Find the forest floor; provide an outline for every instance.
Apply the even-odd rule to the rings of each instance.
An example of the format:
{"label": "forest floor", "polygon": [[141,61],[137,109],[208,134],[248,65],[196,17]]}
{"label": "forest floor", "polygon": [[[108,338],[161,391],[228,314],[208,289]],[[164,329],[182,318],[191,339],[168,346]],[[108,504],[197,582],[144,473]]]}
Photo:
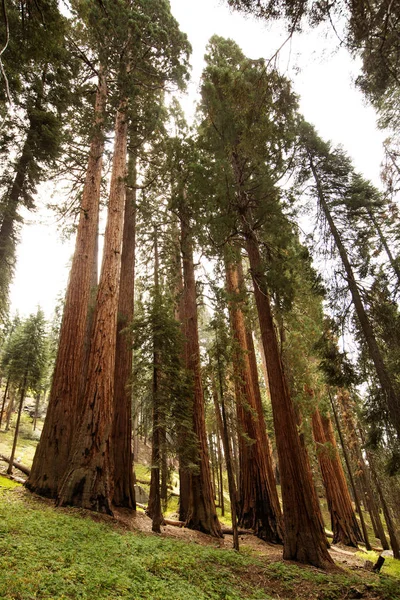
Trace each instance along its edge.
{"label": "forest floor", "polygon": [[[151,533],[151,521],[141,509],[136,514],[125,510],[116,511],[113,517],[71,508],[55,508],[53,502],[31,494],[22,486],[0,475],[0,600],[109,600],[113,599],[130,600],[336,600],[358,598],[369,600],[400,600],[400,563],[387,557],[380,574],[373,573],[364,567],[366,559],[375,562],[379,554],[375,552],[367,553],[333,545],[330,551],[338,569],[330,572],[282,560],[282,546],[268,544],[251,535],[240,535],[240,553],[232,551],[232,536],[216,539],[198,532],[169,525],[162,527],[162,534]],[[35,445],[30,439],[20,441],[18,459],[29,464]],[[137,478],[147,481],[148,471],[144,465],[136,465]],[[0,448],[7,454],[8,436],[0,431]],[[174,509],[176,498],[172,496],[170,509]],[[5,472],[5,464],[1,462],[0,471]]]}

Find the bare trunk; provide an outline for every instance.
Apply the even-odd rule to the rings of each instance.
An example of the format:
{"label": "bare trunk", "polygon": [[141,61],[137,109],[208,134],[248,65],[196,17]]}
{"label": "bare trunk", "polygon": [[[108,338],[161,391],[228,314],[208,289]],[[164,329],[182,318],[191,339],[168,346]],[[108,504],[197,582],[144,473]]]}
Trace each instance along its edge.
{"label": "bare trunk", "polygon": [[[160,483],[161,435],[160,436],[161,416],[161,406],[162,402],[161,397],[160,383],[161,371],[161,357],[159,343],[159,339],[160,333],[156,331],[153,338],[153,392],[152,396],[153,406],[153,423],[152,446],[152,458],[151,473],[150,492],[148,506],[148,513],[152,520],[152,532],[161,533],[161,525],[163,520],[161,508]],[[159,304],[159,265],[158,248],[157,231],[155,228],[154,249],[154,301],[156,305]]]}
{"label": "bare trunk", "polygon": [[134,315],[135,251],[136,217],[136,192],[134,188],[136,181],[136,157],[130,153],[128,165],[128,183],[126,191],[125,209],[121,263],[121,271],[117,327],[114,385],[114,415],[112,435],[112,447],[114,467],[114,491],[113,504],[136,510],[134,484],[133,457],[132,448],[132,399],[131,386],[132,364],[132,338],[131,327]]}
{"label": "bare trunk", "polygon": [[283,527],[281,511],[274,478],[261,403],[261,396],[256,397],[255,390],[258,385],[258,377],[251,367],[251,351],[255,348],[248,348],[245,322],[240,299],[243,292],[243,282],[238,264],[226,264],[227,289],[230,295],[229,309],[236,346],[233,361],[234,365],[239,437],[240,482],[239,489],[239,525],[249,529],[253,529],[258,537],[274,543],[281,543],[283,539]]}
{"label": "bare trunk", "polygon": [[17,418],[14,435],[13,444],[9,461],[9,466],[7,470],[7,474],[12,474],[12,472],[14,461],[17,443],[19,431],[20,421],[22,410],[23,404],[25,397],[27,381],[27,372],[25,372],[23,381],[19,391],[20,391],[20,396],[18,412]]}
{"label": "bare trunk", "polygon": [[36,429],[37,422],[39,409],[39,405],[41,396],[42,395],[38,394],[36,396],[34,413],[33,424],[33,431],[37,430]]}
{"label": "bare trunk", "polygon": [[321,513],[314,489],[310,467],[305,448],[301,444],[297,429],[297,421],[294,406],[290,397],[282,366],[270,304],[269,295],[262,266],[262,262],[256,238],[253,232],[249,229],[247,220],[244,216],[243,223],[245,228],[246,246],[249,258],[262,340],[266,359],[272,406],[282,488],[283,510],[285,527],[284,558],[325,568],[334,565],[328,552],[326,536],[323,529]]}
{"label": "bare trunk", "polygon": [[127,140],[127,127],[126,102],[122,101],[116,116],[114,151],[107,224],[104,239],[103,259],[93,324],[93,333],[85,394],[85,407],[81,423],[74,441],[74,446],[66,475],[62,483],[58,499],[58,505],[72,505],[97,511],[111,513],[114,477],[110,442],[112,437],[116,336],[124,217]]}
{"label": "bare trunk", "polygon": [[57,355],[46,417],[40,441],[34,457],[31,474],[27,482],[27,487],[32,491],[45,496],[56,497],[67,468],[74,436],[82,410],[83,368],[85,361],[85,341],[87,333],[87,323],[93,273],[93,266],[97,252],[97,237],[102,161],[104,145],[103,128],[103,116],[106,100],[106,85],[104,76],[100,76],[97,93],[94,119],[95,127],[91,143],[74,254],[66,296]]}
{"label": "bare trunk", "polygon": [[7,378],[7,379],[3,397],[1,409],[0,418],[0,430],[1,428],[3,417],[5,406],[6,401],[9,388],[10,381],[10,377]]}
{"label": "bare trunk", "polygon": [[189,219],[184,209],[181,209],[181,246],[183,262],[184,288],[184,305],[185,317],[184,322],[186,337],[186,367],[192,377],[193,389],[193,406],[192,413],[194,433],[197,439],[197,447],[193,454],[193,462],[196,466],[190,473],[190,492],[188,512],[186,523],[187,527],[218,537],[222,537],[221,527],[217,517],[211,482],[209,459],[205,423],[203,388],[201,377],[199,342],[198,332],[196,286],[194,272],[193,253]]}

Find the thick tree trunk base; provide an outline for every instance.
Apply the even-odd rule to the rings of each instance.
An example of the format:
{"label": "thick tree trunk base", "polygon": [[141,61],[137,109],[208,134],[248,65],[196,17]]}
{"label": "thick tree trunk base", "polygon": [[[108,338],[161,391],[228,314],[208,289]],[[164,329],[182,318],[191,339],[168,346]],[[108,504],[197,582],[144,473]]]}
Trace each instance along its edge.
{"label": "thick tree trunk base", "polygon": [[105,514],[114,515],[109,502],[110,493],[105,487],[104,475],[97,473],[97,469],[90,469],[81,467],[68,474],[65,481],[62,486],[56,504],[58,506],[73,506]]}

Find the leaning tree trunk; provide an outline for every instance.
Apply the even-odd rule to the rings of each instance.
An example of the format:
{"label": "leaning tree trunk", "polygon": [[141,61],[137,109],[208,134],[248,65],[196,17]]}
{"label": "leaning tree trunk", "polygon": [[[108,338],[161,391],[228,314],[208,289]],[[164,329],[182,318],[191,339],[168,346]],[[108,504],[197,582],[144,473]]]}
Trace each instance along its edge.
{"label": "leaning tree trunk", "polygon": [[82,409],[82,392],[86,362],[86,338],[88,330],[88,310],[93,282],[93,267],[97,253],[97,239],[102,161],[104,146],[103,121],[106,99],[106,82],[103,74],[99,78],[96,100],[93,137],[91,143],[74,253],[65,302],[57,355],[49,398],[47,413],[40,441],[34,457],[31,473],[26,485],[32,491],[45,496],[56,497],[67,467],[74,435]]}
{"label": "leaning tree trunk", "polygon": [[192,414],[193,430],[196,437],[197,445],[193,453],[193,463],[197,467],[190,472],[190,491],[188,513],[186,523],[187,527],[218,537],[222,537],[221,527],[217,517],[211,481],[205,422],[203,387],[201,377],[200,356],[198,330],[196,286],[195,280],[192,243],[189,220],[184,208],[181,208],[180,214],[181,226],[181,247],[183,262],[184,296],[184,322],[186,338],[186,367],[192,378],[193,390],[193,403]]}
{"label": "leaning tree trunk", "polygon": [[23,381],[20,390],[20,396],[18,412],[14,435],[13,444],[12,448],[9,462],[9,466],[7,470],[7,474],[12,474],[12,472],[14,461],[17,443],[19,431],[20,422],[22,410],[26,392],[27,380],[27,372],[25,372]]}
{"label": "leaning tree trunk", "polygon": [[257,536],[264,540],[276,543],[283,543],[283,527],[281,510],[277,493],[271,458],[261,406],[261,397],[256,399],[254,375],[251,368],[249,352],[247,345],[246,327],[243,313],[241,309],[241,296],[243,292],[243,283],[238,265],[226,262],[226,271],[227,289],[230,296],[229,309],[231,321],[235,342],[234,364],[239,440],[240,479],[239,490],[239,525],[254,530]]}
{"label": "leaning tree trunk", "polygon": [[122,101],[116,116],[114,150],[107,223],[104,240],[103,259],[93,323],[93,331],[85,394],[85,405],[81,423],[75,437],[70,462],[57,499],[58,505],[71,505],[112,514],[111,506],[114,480],[111,449],[113,415],[116,335],[124,217],[127,140],[127,128],[126,101]]}
{"label": "leaning tree trunk", "polygon": [[112,447],[114,467],[114,491],[113,504],[136,510],[134,482],[132,443],[132,396],[131,391],[132,361],[132,334],[129,328],[132,324],[134,313],[134,281],[135,259],[136,207],[136,192],[134,187],[136,183],[136,157],[130,152],[128,166],[128,182],[126,194],[122,254],[117,329],[114,387],[114,415],[112,435]]}
{"label": "leaning tree trunk", "polygon": [[361,536],[356,518],[353,509],[345,480],[338,476],[338,467],[337,463],[338,459],[336,448],[332,443],[332,438],[327,438],[319,410],[317,407],[312,416],[312,425],[314,438],[317,449],[317,455],[324,484],[329,509],[331,517],[331,525],[333,533],[333,544],[340,543],[348,546],[357,547],[357,543]]}
{"label": "leaning tree trunk", "polygon": [[373,329],[363,304],[359,290],[350,261],[338,230],[329,209],[317,171],[310,156],[310,164],[316,184],[319,202],[333,237],[347,276],[347,281],[356,313],[367,345],[370,357],[375,367],[377,377],[380,383],[386,402],[391,420],[399,438],[400,438],[400,399],[387,369],[375,337]]}
{"label": "leaning tree trunk", "polygon": [[279,459],[285,530],[284,549],[284,558],[325,568],[334,564],[328,552],[328,546],[322,523],[322,518],[312,479],[311,471],[306,450],[301,444],[297,429],[297,422],[294,405],[290,397],[280,357],[267,286],[263,270],[261,256],[255,235],[248,226],[248,220],[244,214],[243,221],[245,232],[246,245],[254,287],[254,291],[263,345],[266,359],[277,447]]}
{"label": "leaning tree trunk", "polygon": [[0,415],[0,430],[1,428],[2,422],[4,413],[5,405],[9,388],[10,382],[10,376],[8,376],[4,392],[2,403]]}

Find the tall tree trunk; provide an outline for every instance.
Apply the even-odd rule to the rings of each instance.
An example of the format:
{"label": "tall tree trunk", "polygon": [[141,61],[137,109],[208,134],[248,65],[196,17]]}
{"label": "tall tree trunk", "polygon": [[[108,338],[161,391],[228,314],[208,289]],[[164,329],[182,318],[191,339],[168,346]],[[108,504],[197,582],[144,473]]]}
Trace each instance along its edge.
{"label": "tall tree trunk", "polygon": [[294,406],[289,394],[280,357],[267,286],[264,274],[260,252],[255,235],[248,226],[248,220],[244,214],[243,219],[247,251],[249,259],[262,340],[266,359],[273,414],[281,480],[285,530],[284,549],[284,558],[325,568],[334,564],[328,552],[321,514],[312,479],[311,470],[305,448],[301,444],[297,429],[297,421]]}
{"label": "tall tree trunk", "polygon": [[333,544],[340,543],[348,546],[357,547],[357,543],[361,536],[356,518],[353,509],[345,480],[338,474],[339,468],[338,463],[339,459],[337,455],[336,445],[332,445],[334,440],[333,435],[328,438],[326,434],[327,430],[330,434],[328,421],[325,417],[325,428],[319,411],[317,407],[312,417],[313,433],[317,448],[317,455],[323,479],[329,509],[331,517],[331,525],[333,533]]}
{"label": "tall tree trunk", "polygon": [[121,262],[121,271],[117,327],[114,385],[114,414],[112,436],[112,446],[114,469],[114,491],[113,504],[136,510],[134,483],[132,443],[132,395],[131,390],[132,362],[132,334],[130,329],[134,315],[135,254],[136,214],[136,157],[133,153],[129,153],[128,168],[128,177],[126,193],[122,251]]}
{"label": "tall tree trunk", "polygon": [[31,472],[26,485],[32,491],[45,496],[56,497],[67,468],[74,436],[82,410],[82,393],[86,364],[85,345],[88,328],[88,311],[93,281],[93,272],[97,254],[97,239],[102,161],[104,146],[103,121],[106,99],[106,83],[104,74],[100,73],[96,97],[93,138],[92,137],[74,253],[66,296],[58,349],[46,417],[40,441],[35,454]]}
{"label": "tall tree trunk", "polygon": [[220,402],[218,402],[218,393],[214,381],[212,381],[212,391],[216,415],[217,424],[221,435],[223,445],[228,481],[229,496],[230,496],[232,527],[233,533],[233,548],[239,552],[238,522],[237,521],[237,492],[234,474],[234,467],[232,461],[232,456],[230,447],[229,430],[225,408],[224,391],[221,365],[219,355],[217,358],[219,387]]}
{"label": "tall tree trunk", "polygon": [[186,367],[192,378],[193,390],[193,405],[192,410],[193,430],[197,440],[197,446],[193,453],[193,463],[197,466],[190,472],[190,491],[188,513],[186,523],[187,527],[218,537],[222,537],[221,527],[217,517],[211,482],[209,459],[205,422],[203,387],[201,377],[200,356],[198,330],[196,286],[194,271],[192,240],[189,221],[185,208],[181,208],[180,212],[181,228],[181,247],[183,263],[184,297],[184,322],[186,342]]}
{"label": "tall tree trunk", "polygon": [[[148,506],[148,513],[152,520],[152,530],[157,533],[161,532],[161,525],[163,521],[161,507],[160,484],[161,440],[160,430],[161,424],[161,404],[162,404],[160,384],[161,373],[160,332],[154,328],[153,347],[153,392],[152,396],[153,406],[152,460],[150,490]],[[157,311],[159,306],[160,293],[159,284],[159,264],[158,247],[157,230],[155,227],[154,238],[154,302]]]}
{"label": "tall tree trunk", "polygon": [[9,465],[7,470],[7,474],[12,474],[13,465],[15,456],[16,449],[18,437],[21,415],[26,392],[27,378],[27,372],[25,372],[23,381],[19,391],[20,391],[20,396],[18,412],[17,418],[14,435],[13,444],[10,457]]}
{"label": "tall tree trunk", "polygon": [[74,445],[65,478],[62,483],[57,501],[59,505],[71,505],[112,514],[111,505],[113,494],[114,477],[110,444],[112,436],[116,339],[124,216],[127,143],[127,128],[126,101],[122,101],[116,116],[114,150],[107,223],[104,240],[103,260],[93,323],[93,334],[85,393],[85,405],[81,422],[74,440]]}
{"label": "tall tree trunk", "polygon": [[376,373],[386,400],[387,405],[392,424],[396,430],[398,436],[400,439],[400,400],[385,364],[380,350],[376,340],[375,335],[362,301],[352,267],[345,248],[326,201],[317,171],[310,156],[310,165],[315,179],[319,201],[337,248],[347,276],[347,281],[356,313],[367,345],[370,357],[375,367]]}
{"label": "tall tree trunk", "polygon": [[371,546],[369,540],[364,518],[361,507],[360,498],[354,479],[350,460],[339,419],[331,393],[328,390],[328,393],[335,421],[336,427],[343,453],[349,478],[353,493],[354,499],[359,517],[363,534],[363,540],[367,550],[371,550]]}
{"label": "tall tree trunk", "polygon": [[374,530],[375,536],[380,539],[383,549],[389,549],[389,545],[387,541],[380,516],[378,507],[373,492],[369,470],[365,462],[356,430],[356,425],[352,413],[351,399],[348,393],[342,390],[338,397],[339,403],[341,407],[348,437],[350,443],[350,447],[358,467],[358,474],[364,493],[364,497]]}
{"label": "tall tree trunk", "polygon": [[226,271],[227,289],[230,295],[229,310],[236,347],[233,361],[234,365],[238,423],[239,427],[240,474],[239,497],[239,524],[244,527],[253,529],[258,537],[274,543],[281,543],[283,539],[283,531],[282,516],[272,466],[261,403],[261,396],[256,397],[255,390],[259,378],[255,381],[256,374],[252,372],[250,355],[253,348],[248,349],[247,342],[246,326],[241,306],[241,298],[244,291],[240,269],[238,263],[226,263]]}

